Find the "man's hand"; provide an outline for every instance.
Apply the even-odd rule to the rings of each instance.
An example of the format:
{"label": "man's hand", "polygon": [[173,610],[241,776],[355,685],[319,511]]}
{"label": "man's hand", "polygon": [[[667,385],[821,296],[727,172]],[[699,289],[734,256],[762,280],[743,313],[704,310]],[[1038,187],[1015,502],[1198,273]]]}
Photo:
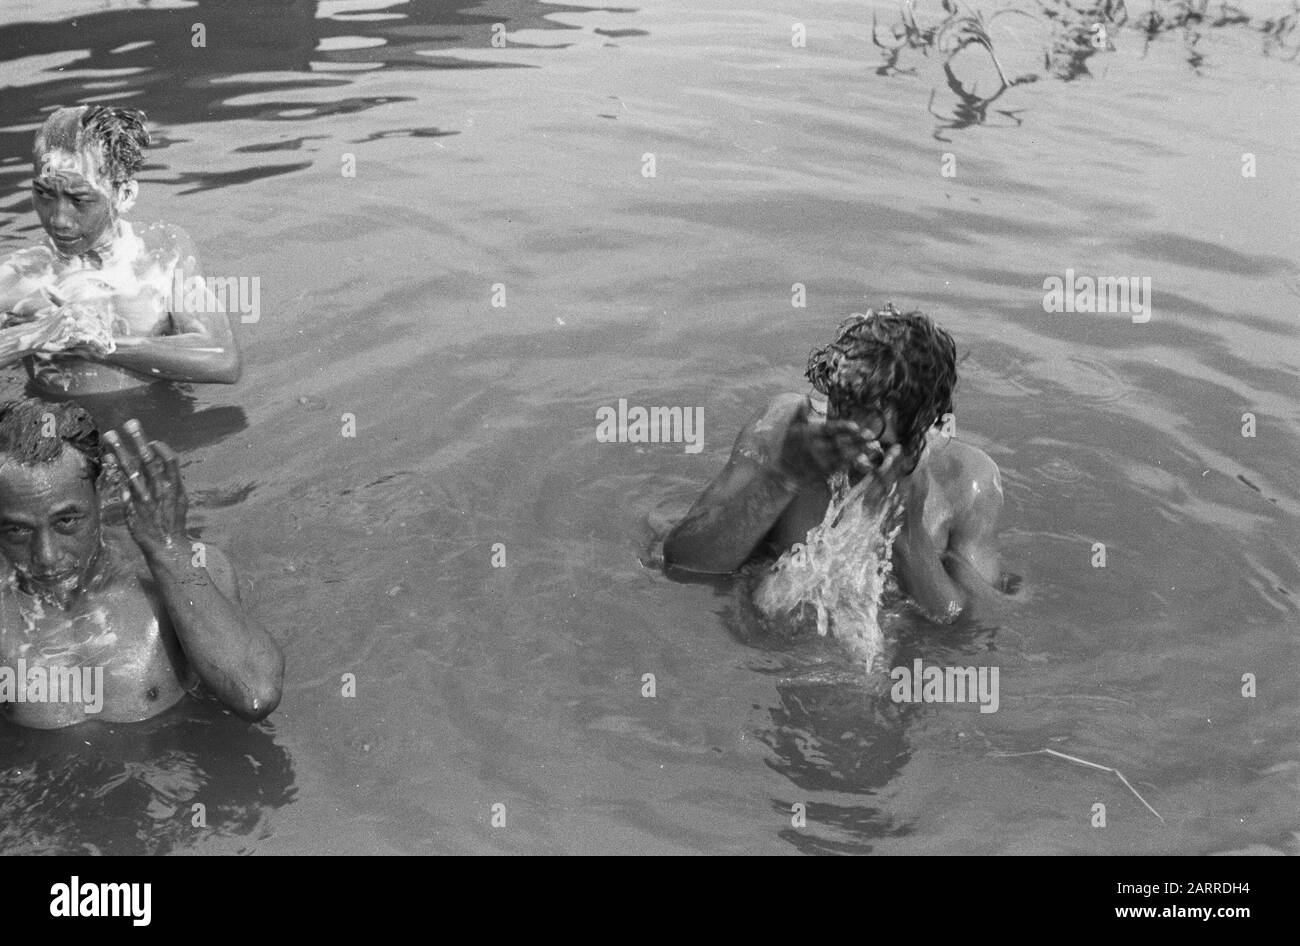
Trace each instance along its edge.
{"label": "man's hand", "polygon": [[115,351],[115,344],[111,333],[99,312],[84,303],[68,303],[46,313],[37,319],[24,323],[25,330],[18,337],[18,347],[24,353],[55,353],[73,351],[91,354],[107,354]]}
{"label": "man's hand", "polygon": [[178,457],[164,444],[158,441],[147,441],[138,421],[132,419],[125,422],[122,429],[127,438],[127,443],[114,431],[105,432],[104,439],[110,450],[107,462],[118,467],[125,478],[128,490],[127,522],[133,537],[145,553],[188,547],[189,540],[186,531],[187,500],[181,478]]}
{"label": "man's hand", "polygon": [[805,399],[788,425],[782,446],[779,461],[784,471],[803,482],[824,482],[833,472],[842,471],[870,478],[872,482],[864,498],[872,505],[878,505],[885,499],[898,476],[897,461],[902,449],[896,444],[885,453],[873,436],[852,420],[829,418],[822,423],[811,418],[811,400]]}
{"label": "man's hand", "polygon": [[60,303],[56,301],[56,297],[48,291],[45,287],[41,286],[11,305],[6,313],[8,324],[17,324],[31,322],[49,315],[59,307]]}
{"label": "man's hand", "polygon": [[881,454],[878,446],[872,437],[853,421],[841,419],[814,420],[810,399],[804,399],[789,422],[781,447],[779,462],[786,472],[802,480],[823,480],[837,470],[865,473],[875,468],[872,461],[879,461]]}
{"label": "man's hand", "polygon": [[77,325],[76,313],[64,308],[45,312],[42,316],[24,324],[24,329],[18,338],[18,348],[24,354],[34,352],[60,352],[67,348],[73,338]]}

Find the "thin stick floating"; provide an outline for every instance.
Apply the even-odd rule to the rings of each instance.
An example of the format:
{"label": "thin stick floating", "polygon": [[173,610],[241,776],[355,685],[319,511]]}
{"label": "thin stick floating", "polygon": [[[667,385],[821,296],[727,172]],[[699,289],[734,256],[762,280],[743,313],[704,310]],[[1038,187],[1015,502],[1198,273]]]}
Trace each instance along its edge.
{"label": "thin stick floating", "polygon": [[1040,754],[1050,755],[1076,764],[1115,774],[1136,798],[1154,815],[1164,824],[1166,820],[1149,804],[1118,769],[1092,762],[1048,748],[1021,752],[991,752],[990,756],[1003,757],[1016,757]]}

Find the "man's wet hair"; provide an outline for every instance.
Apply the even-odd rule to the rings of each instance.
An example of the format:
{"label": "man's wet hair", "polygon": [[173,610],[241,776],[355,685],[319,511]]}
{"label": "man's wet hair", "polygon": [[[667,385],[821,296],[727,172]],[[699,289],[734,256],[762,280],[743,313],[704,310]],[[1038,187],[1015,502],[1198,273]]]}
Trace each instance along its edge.
{"label": "man's wet hair", "polygon": [[28,466],[56,461],[68,447],[84,455],[88,465],[88,478],[94,483],[102,470],[102,450],[99,431],[93,418],[85,409],[69,402],[49,403],[33,397],[0,403],[0,457]]}
{"label": "man's wet hair", "polygon": [[920,311],[901,312],[890,302],[878,311],[868,310],[866,314],[855,314],[841,324],[831,344],[810,354],[806,375],[816,389],[837,405],[851,404],[882,410],[893,408],[899,440],[905,453],[919,452],[928,429],[953,410],[952,395],[956,382],[956,347],[951,335]]}
{"label": "man's wet hair", "polygon": [[34,159],[38,166],[42,156],[55,147],[75,153],[90,145],[95,147],[99,155],[101,172],[114,186],[132,180],[143,164],[145,151],[152,142],[146,126],[146,115],[142,110],[100,105],[59,108],[47,118],[35,138]]}

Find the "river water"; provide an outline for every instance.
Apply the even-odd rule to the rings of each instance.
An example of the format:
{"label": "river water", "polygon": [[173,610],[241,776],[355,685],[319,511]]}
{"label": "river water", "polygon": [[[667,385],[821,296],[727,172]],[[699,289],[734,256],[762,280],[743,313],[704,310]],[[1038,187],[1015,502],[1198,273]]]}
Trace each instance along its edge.
{"label": "river water", "polygon": [[[193,234],[208,273],[260,278],[260,320],[238,326],[247,368],[238,386],[181,389],[134,404],[150,432],[184,450],[195,533],[231,551],[246,601],[284,646],[289,668],[282,706],[255,728],[198,701],[137,727],[82,726],[56,734],[0,731],[0,850],[138,852],[1191,853],[1300,850],[1300,579],[1298,131],[1296,47],[1268,41],[1286,3],[1242,3],[1254,20],[1146,35],[1134,26],[1144,0],[1080,68],[1044,69],[1058,18],[1005,16],[988,26],[1007,75],[1038,74],[1000,94],[991,58],[975,45],[946,63],[942,48],[902,49],[893,68],[872,40],[871,2],[677,1],[598,7],[528,2],[57,2],[6,2],[0,32],[0,252],[40,237],[27,194],[31,134],[52,106],[98,100],[145,107],[156,132],[133,221],[169,220]],[[956,399],[958,435],[987,451],[1003,470],[1003,564],[1021,583],[1005,614],[944,628],[901,617],[885,624],[891,662],[999,667],[999,711],[968,704],[900,704],[832,639],[775,633],[757,624],[744,582],[679,584],[653,566],[655,539],[724,464],[736,431],[770,395],[802,388],[803,362],[847,314],[890,300],[929,312],[952,332],[964,356]],[[618,403],[703,408],[705,445],[598,443],[596,411]],[[1044,280],[1067,273],[1150,278],[1152,315],[1044,311]],[[922,29],[943,19],[939,3],[923,0],[914,14]],[[1159,818],[1113,773],[1073,763],[1044,748],[1120,771]],[[882,43],[900,8],[875,3]]]}

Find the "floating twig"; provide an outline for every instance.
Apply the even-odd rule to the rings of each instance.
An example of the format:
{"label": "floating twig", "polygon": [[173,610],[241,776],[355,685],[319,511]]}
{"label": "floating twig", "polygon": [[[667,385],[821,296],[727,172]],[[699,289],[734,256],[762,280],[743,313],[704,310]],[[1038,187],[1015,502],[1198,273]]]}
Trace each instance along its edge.
{"label": "floating twig", "polygon": [[1118,769],[1092,762],[1048,748],[1021,752],[994,752],[989,754],[998,757],[1015,757],[1042,754],[1050,755],[1080,765],[1115,774],[1121,781],[1144,806],[1164,824],[1166,820],[1148,803]]}

